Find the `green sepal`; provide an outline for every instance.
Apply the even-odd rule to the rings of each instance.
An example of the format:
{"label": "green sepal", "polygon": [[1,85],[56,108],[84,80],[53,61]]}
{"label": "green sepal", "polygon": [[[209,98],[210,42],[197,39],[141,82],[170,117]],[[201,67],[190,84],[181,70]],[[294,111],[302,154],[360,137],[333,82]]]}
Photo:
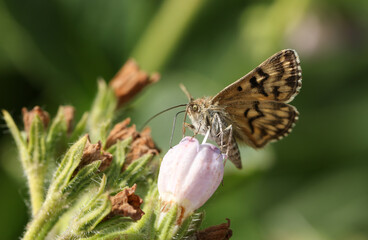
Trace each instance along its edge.
{"label": "green sepal", "polygon": [[56,115],[51,124],[47,135],[46,140],[47,151],[48,155],[54,154],[57,146],[61,141],[63,138],[65,142],[65,140],[67,131],[67,124],[65,120],[64,109],[63,111],[63,106],[60,106]]}
{"label": "green sepal", "polygon": [[84,134],[86,130],[87,122],[89,114],[87,112],[83,114],[83,115],[79,121],[76,125],[71,135],[70,136],[69,141],[73,142],[77,140],[79,138]]}
{"label": "green sepal", "polygon": [[50,195],[54,193],[55,192],[63,190],[68,184],[71,177],[74,171],[78,166],[81,160],[83,153],[84,148],[87,141],[87,136],[84,136],[70,147],[64,157],[55,173],[51,184],[49,189],[48,195]]}
{"label": "green sepal", "polygon": [[178,211],[178,205],[176,204],[172,204],[171,208],[166,212],[164,214],[162,211],[158,217],[158,221],[157,223],[158,225],[156,229],[158,236],[157,234],[157,239],[159,240],[172,239],[176,232],[178,227],[176,224]]}
{"label": "green sepal", "polygon": [[97,234],[90,237],[82,238],[79,239],[82,240],[102,240],[100,239],[107,240],[114,240],[118,239],[131,240],[140,240],[149,239],[151,238],[147,238],[145,234],[139,233],[126,233],[123,231],[121,232],[107,232],[97,233]]}
{"label": "green sepal", "polygon": [[204,212],[198,212],[191,215],[191,216],[186,219],[180,227],[173,239],[177,240],[181,239],[186,240],[192,239],[192,238],[197,231],[199,231],[199,229],[201,225],[204,218],[205,214]]}
{"label": "green sepal", "polygon": [[104,217],[110,213],[111,209],[111,204],[108,193],[104,193],[106,182],[106,177],[104,174],[101,180],[100,187],[91,200],[86,203],[80,211],[78,215],[76,215],[70,223],[68,228],[66,232],[58,239],[73,238],[71,237],[78,238],[83,237],[89,234]]}
{"label": "green sepal", "polygon": [[37,168],[43,167],[45,171],[46,164],[45,161],[46,148],[45,145],[45,132],[43,124],[41,120],[38,115],[35,115],[31,124],[30,131],[29,129],[28,145],[27,149],[30,156],[30,164],[35,165],[37,165]]}
{"label": "green sepal", "polygon": [[134,160],[120,176],[119,181],[119,188],[123,188],[127,186],[133,185],[138,177],[141,177],[141,173],[146,170],[145,167],[149,162],[152,159],[153,155],[151,154],[146,154],[144,155],[138,159]]}
{"label": "green sepal", "polygon": [[28,162],[27,167],[25,171],[27,176],[30,193],[32,209],[32,215],[35,216],[39,210],[45,198],[45,178],[47,170],[48,164],[46,160],[45,134],[44,126],[41,120],[37,114],[33,119],[29,130],[28,137],[28,152],[30,161]]}
{"label": "green sepal", "polygon": [[13,119],[9,113],[6,110],[2,110],[3,117],[13,137],[19,152],[23,169],[26,171],[27,165],[30,160],[30,157],[28,153],[27,147],[27,143],[25,139],[17,127]]}
{"label": "green sepal", "polygon": [[101,134],[101,127],[105,126],[106,129],[106,125],[110,124],[112,118],[117,105],[117,100],[112,89],[108,86],[104,80],[100,79],[98,82],[98,92],[92,106],[88,120],[88,129],[90,133],[91,141],[94,142],[101,140],[106,137],[104,133],[103,137]]}
{"label": "green sepal", "polygon": [[111,188],[117,187],[118,183],[119,176],[121,173],[122,168],[126,158],[126,151],[128,146],[131,142],[132,141],[131,137],[122,141],[118,140],[117,143],[110,147],[108,151],[114,155],[113,159],[109,168],[106,174],[107,176],[107,185],[110,189]]}
{"label": "green sepal", "polygon": [[112,119],[111,121],[111,119],[107,119],[109,120],[106,120],[99,125],[99,129],[100,133],[99,134],[99,138],[102,144],[103,148],[105,148],[108,132],[111,126]]}
{"label": "green sepal", "polygon": [[77,175],[73,177],[73,179],[69,182],[68,186],[63,189],[62,190],[63,193],[68,193],[68,198],[72,199],[77,197],[80,196],[82,191],[88,186],[92,183],[95,184],[97,181],[99,176],[98,175],[98,169],[102,161],[98,160],[87,165],[80,170],[78,171]]}
{"label": "green sepal", "polygon": [[154,181],[149,180],[149,184],[150,188],[144,200],[144,206],[142,210],[145,212],[141,219],[135,222],[131,218],[123,217],[116,217],[100,223],[93,231],[95,234],[88,235],[90,236],[82,239],[92,240],[93,239],[156,239],[157,233],[154,226],[159,205],[157,202],[158,194],[157,187]]}

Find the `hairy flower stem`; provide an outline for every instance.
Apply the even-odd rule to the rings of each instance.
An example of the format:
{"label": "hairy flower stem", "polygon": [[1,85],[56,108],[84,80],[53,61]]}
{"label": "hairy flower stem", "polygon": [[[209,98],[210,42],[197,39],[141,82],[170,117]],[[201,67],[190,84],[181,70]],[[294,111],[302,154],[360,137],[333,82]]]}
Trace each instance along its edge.
{"label": "hairy flower stem", "polygon": [[44,189],[44,184],[45,174],[47,169],[45,159],[45,147],[43,139],[43,133],[42,124],[39,118],[35,117],[34,121],[31,128],[31,136],[29,140],[28,147],[26,141],[22,136],[13,119],[7,111],[3,110],[2,112],[5,121],[16,143],[19,153],[23,169],[26,175],[29,187],[29,192],[31,200],[32,212],[32,216],[35,216],[41,207],[43,203],[45,194]]}
{"label": "hairy flower stem", "polygon": [[36,216],[36,215],[40,209],[44,201],[44,186],[45,168],[44,166],[34,165],[27,173],[27,177],[29,188],[31,201],[32,209],[32,216]]}
{"label": "hairy flower stem", "polygon": [[36,217],[35,217],[27,228],[27,230],[22,240],[31,240],[44,239],[48,233],[52,228],[58,219],[61,214],[66,210],[67,205],[65,199],[61,193],[54,193],[51,198],[47,200],[40,210]]}

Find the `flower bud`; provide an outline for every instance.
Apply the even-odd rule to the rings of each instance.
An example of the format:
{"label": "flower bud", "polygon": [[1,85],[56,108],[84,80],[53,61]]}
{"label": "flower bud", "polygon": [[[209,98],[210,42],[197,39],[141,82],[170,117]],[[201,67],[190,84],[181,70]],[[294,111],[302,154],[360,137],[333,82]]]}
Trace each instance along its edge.
{"label": "flower bud", "polygon": [[49,123],[50,119],[49,115],[46,111],[42,110],[39,106],[35,106],[31,111],[28,111],[27,108],[23,107],[22,110],[23,119],[25,131],[28,133],[29,133],[31,126],[35,116],[37,115],[40,119],[45,129],[46,129]]}
{"label": "flower bud", "polygon": [[185,137],[179,144],[170,149],[164,157],[161,165],[158,180],[158,188],[162,205],[161,211],[164,212],[174,204],[178,205],[182,219],[178,219],[178,225],[184,219],[205,203],[212,195],[218,187],[222,180],[224,171],[223,157],[220,150],[212,144],[200,144],[195,138]]}

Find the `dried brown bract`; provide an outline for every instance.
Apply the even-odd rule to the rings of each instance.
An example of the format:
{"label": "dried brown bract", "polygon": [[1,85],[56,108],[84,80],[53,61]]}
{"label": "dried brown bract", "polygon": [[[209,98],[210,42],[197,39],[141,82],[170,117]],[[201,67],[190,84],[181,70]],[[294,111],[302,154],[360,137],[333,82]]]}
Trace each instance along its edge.
{"label": "dried brown bract", "polygon": [[128,118],[123,121],[115,125],[111,131],[107,139],[105,147],[107,150],[111,146],[115,144],[118,140],[122,140],[126,139],[130,137],[132,138],[132,142],[130,146],[130,150],[127,155],[123,168],[124,170],[131,163],[135,160],[148,153],[155,154],[159,154],[160,150],[156,146],[150,135],[151,130],[147,127],[140,133],[136,131],[136,126],[133,124],[132,126],[128,126],[130,122],[130,118]]}
{"label": "dried brown bract", "polygon": [[144,71],[140,69],[137,63],[133,59],[129,59],[124,65],[110,82],[110,86],[114,89],[115,94],[118,100],[118,107],[130,100],[142,90],[146,86],[152,83],[156,82],[160,79],[160,75],[157,73],[155,73],[150,76]]}
{"label": "dried brown bract", "polygon": [[231,220],[227,219],[227,223],[225,223],[218,225],[213,226],[200,231],[196,233],[197,240],[229,240],[232,235],[232,230],[228,227],[230,227],[230,221]]}
{"label": "dried brown bract", "polygon": [[129,127],[128,126],[130,122],[130,118],[128,118],[123,121],[115,125],[111,131],[110,132],[106,141],[105,149],[106,148],[107,149],[111,146],[115,144],[118,140],[122,140],[132,137],[133,141],[138,135],[138,132],[136,131],[136,127],[133,123],[133,125]]}
{"label": "dried brown bract", "polygon": [[136,187],[136,183],[130,188],[126,188],[114,196],[109,197],[112,204],[112,209],[110,213],[106,218],[110,218],[114,216],[122,216],[131,217],[134,221],[140,220],[144,213],[140,208],[140,207],[143,202],[143,201],[139,196],[135,194]]}
{"label": "dried brown bract", "polygon": [[74,118],[75,110],[76,109],[72,106],[67,105],[62,107],[64,113],[64,117],[66,122],[67,128],[67,132],[69,135],[72,131],[72,126]]}
{"label": "dried brown bract", "polygon": [[23,119],[25,131],[28,133],[30,129],[32,122],[35,116],[38,115],[43,124],[44,128],[46,129],[48,125],[50,120],[49,115],[46,111],[42,110],[39,106],[35,106],[31,111],[28,111],[27,108],[23,107],[22,110]]}
{"label": "dried brown bract", "polygon": [[159,150],[156,146],[150,134],[151,132],[150,128],[146,127],[142,132],[138,134],[138,135],[133,141],[131,145],[131,150],[127,155],[124,167],[128,166],[130,163],[144,155],[149,153],[151,154],[158,155],[160,151]]}
{"label": "dried brown bract", "polygon": [[93,161],[102,160],[101,164],[99,168],[100,171],[103,171],[109,167],[112,161],[112,154],[109,153],[102,150],[101,142],[99,140],[99,142],[95,144],[91,144],[89,139],[88,139],[84,149],[81,161],[79,165],[75,171],[74,175],[81,169],[85,166],[93,162]]}

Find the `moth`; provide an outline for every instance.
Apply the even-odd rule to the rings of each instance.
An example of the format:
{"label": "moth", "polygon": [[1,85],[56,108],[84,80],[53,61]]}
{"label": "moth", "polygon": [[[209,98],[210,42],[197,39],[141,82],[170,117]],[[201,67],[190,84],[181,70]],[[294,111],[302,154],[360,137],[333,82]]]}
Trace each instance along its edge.
{"label": "moth", "polygon": [[302,84],[302,72],[298,55],[296,51],[291,49],[285,49],[275,54],[266,60],[250,72],[241,78],[225,88],[213,97],[206,97],[193,99],[186,89],[182,87],[189,99],[186,109],[186,114],[190,119],[192,124],[185,123],[194,133],[204,135],[209,134],[210,139],[214,140],[219,146],[222,152],[227,154],[228,159],[238,168],[242,168],[241,158],[237,142],[244,143],[256,149],[264,147],[267,143],[279,140],[290,133],[298,118],[299,113],[295,107],[288,104],[298,94]]}

